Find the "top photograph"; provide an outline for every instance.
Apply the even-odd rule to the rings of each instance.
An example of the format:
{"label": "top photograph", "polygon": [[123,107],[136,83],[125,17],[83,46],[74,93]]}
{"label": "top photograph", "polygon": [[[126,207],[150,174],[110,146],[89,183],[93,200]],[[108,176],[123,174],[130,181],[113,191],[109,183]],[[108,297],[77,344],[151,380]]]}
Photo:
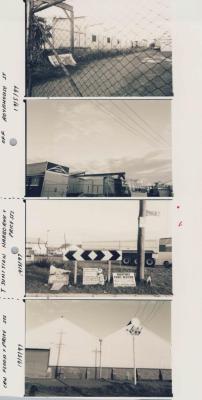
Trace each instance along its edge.
{"label": "top photograph", "polygon": [[171,0],[118,0],[26,0],[26,97],[144,97],[173,97],[172,78]]}

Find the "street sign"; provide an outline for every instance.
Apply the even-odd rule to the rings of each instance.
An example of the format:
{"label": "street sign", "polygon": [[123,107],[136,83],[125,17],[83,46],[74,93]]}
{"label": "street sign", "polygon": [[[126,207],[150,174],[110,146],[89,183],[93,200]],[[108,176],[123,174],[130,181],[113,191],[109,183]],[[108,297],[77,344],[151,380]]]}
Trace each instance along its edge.
{"label": "street sign", "polygon": [[118,261],[122,259],[122,251],[112,250],[87,250],[79,249],[81,250],[77,250],[71,251],[73,250],[68,251],[65,255],[66,258],[71,261]]}
{"label": "street sign", "polygon": [[146,216],[160,216],[160,213],[161,212],[157,211],[146,210]]}
{"label": "street sign", "polygon": [[113,273],[113,281],[114,287],[135,287],[136,285],[135,277],[134,273]]}
{"label": "street sign", "polygon": [[103,270],[100,268],[84,268],[83,271],[83,285],[104,285],[104,279]]}
{"label": "street sign", "polygon": [[60,268],[57,268],[52,265],[51,264],[50,269],[48,283],[48,284],[52,285],[51,290],[60,290],[63,286],[67,286],[69,283],[69,273],[71,272]]}

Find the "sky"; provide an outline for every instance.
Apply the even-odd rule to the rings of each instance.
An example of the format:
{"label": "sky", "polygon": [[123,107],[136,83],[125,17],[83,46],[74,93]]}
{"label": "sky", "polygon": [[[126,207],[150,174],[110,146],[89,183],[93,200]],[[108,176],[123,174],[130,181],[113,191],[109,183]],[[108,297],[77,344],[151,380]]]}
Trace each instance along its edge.
{"label": "sky", "polygon": [[26,302],[26,332],[33,329],[46,324],[52,321],[56,320],[62,316],[85,330],[89,333],[98,337],[105,337],[126,326],[129,321],[134,317],[139,319],[143,327],[148,329],[170,343],[170,302],[166,301],[152,300],[148,301],[140,300],[104,300],[100,301],[94,300],[41,300],[29,301]]}
{"label": "sky", "polygon": [[[70,244],[81,244],[82,242],[91,241],[136,240],[138,227],[139,200],[44,200],[27,200],[26,206],[27,240],[37,240],[46,241],[48,231],[48,245],[57,246],[64,244],[64,234],[66,237],[66,242]],[[162,237],[171,237],[172,223],[172,202],[169,200],[148,200],[146,203],[147,210],[160,212],[160,216],[146,216],[146,239],[158,239]]]}
{"label": "sky", "polygon": [[110,172],[125,171],[127,179],[143,180],[146,185],[159,181],[166,183],[171,183],[171,101],[167,100],[67,100],[35,100],[27,103],[27,163],[49,161],[70,167],[70,171],[84,170],[90,172]]}
{"label": "sky", "polygon": [[[117,3],[117,0],[69,0],[66,2],[74,7],[75,17],[84,16],[87,25],[96,24],[100,23],[100,29],[105,32],[109,32],[119,36],[120,39],[124,38],[133,40],[146,39],[151,39],[162,36],[165,31],[169,31],[170,15],[170,0],[143,0],[119,0]],[[40,15],[47,18],[51,18],[55,16],[59,16],[64,17],[64,13],[56,7],[51,7],[53,8],[41,12]],[[80,22],[78,19],[76,23]]]}

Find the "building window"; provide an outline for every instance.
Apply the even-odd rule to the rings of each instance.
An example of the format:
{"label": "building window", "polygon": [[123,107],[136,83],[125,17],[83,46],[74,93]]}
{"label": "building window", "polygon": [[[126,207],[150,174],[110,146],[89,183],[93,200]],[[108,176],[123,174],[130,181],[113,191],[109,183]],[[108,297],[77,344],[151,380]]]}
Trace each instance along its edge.
{"label": "building window", "polygon": [[110,37],[107,37],[107,43],[110,43],[111,41]]}
{"label": "building window", "polygon": [[117,43],[118,44],[120,44],[120,40],[118,38]]}
{"label": "building window", "polygon": [[92,35],[92,42],[96,42],[97,40],[97,39],[96,35]]}
{"label": "building window", "polygon": [[26,178],[26,186],[29,186],[31,182],[31,179],[28,175]]}
{"label": "building window", "polygon": [[31,179],[31,184],[30,182],[31,186],[39,186],[40,181],[40,177],[38,176],[33,176]]}

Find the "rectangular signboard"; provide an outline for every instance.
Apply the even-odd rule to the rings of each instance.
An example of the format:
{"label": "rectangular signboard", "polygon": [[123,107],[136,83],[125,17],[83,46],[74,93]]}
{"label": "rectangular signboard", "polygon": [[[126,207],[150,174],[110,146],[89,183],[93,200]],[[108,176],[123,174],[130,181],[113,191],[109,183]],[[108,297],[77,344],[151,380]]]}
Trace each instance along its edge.
{"label": "rectangular signboard", "polygon": [[104,285],[104,279],[103,270],[100,268],[84,268],[83,271],[83,285]]}
{"label": "rectangular signboard", "polygon": [[113,283],[114,287],[134,287],[136,286],[135,275],[134,273],[113,273]]}

